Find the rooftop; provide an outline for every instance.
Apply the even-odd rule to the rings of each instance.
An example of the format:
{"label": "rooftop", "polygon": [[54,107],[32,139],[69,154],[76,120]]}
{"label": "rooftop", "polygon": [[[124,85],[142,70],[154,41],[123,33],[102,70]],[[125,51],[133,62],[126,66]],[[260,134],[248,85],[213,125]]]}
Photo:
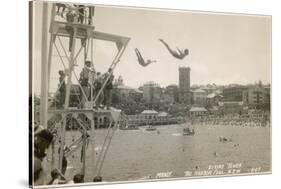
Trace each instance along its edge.
{"label": "rooftop", "polygon": [[207,109],[203,107],[192,107],[190,110],[190,112],[203,112],[201,111],[206,112],[207,110]]}
{"label": "rooftop", "polygon": [[158,112],[154,110],[144,110],[144,111],[140,113],[142,114],[158,114]]}
{"label": "rooftop", "polygon": [[164,117],[168,116],[168,113],[166,112],[161,112],[157,115],[160,117]]}
{"label": "rooftop", "polygon": [[208,110],[212,111],[218,111],[220,109],[216,106],[214,106]]}
{"label": "rooftop", "polygon": [[198,93],[205,93],[207,92],[201,89],[196,89],[191,92]]}
{"label": "rooftop", "polygon": [[221,95],[219,95],[215,93],[210,93],[212,94],[207,95],[207,98],[213,98],[217,96],[220,97],[224,97]]}
{"label": "rooftop", "polygon": [[219,106],[242,106],[243,105],[243,101],[226,101],[222,102],[219,102]]}

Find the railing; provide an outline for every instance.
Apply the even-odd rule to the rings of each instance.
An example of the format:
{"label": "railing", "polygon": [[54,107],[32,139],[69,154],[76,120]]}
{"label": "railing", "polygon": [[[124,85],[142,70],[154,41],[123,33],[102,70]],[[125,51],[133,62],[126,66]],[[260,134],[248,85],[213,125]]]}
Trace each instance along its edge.
{"label": "railing", "polygon": [[88,6],[72,4],[68,4],[56,3],[56,20],[67,22],[80,23],[80,24],[91,25],[93,24],[93,19],[95,6]]}

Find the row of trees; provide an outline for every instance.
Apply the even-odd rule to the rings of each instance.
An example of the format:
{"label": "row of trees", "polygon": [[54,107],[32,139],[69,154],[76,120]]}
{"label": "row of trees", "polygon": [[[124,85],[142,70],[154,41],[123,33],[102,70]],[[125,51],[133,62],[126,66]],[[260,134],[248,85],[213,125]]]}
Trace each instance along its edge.
{"label": "row of trees", "polygon": [[130,115],[138,114],[145,110],[152,109],[159,112],[163,111],[167,112],[172,115],[176,116],[180,116],[186,114],[190,107],[184,104],[180,104],[175,102],[173,103],[153,102],[149,103],[145,102],[141,95],[136,93],[129,93],[129,95],[125,95],[120,92],[120,91],[115,89],[114,91],[113,89],[112,100],[112,106],[116,108],[121,109],[125,114]]}

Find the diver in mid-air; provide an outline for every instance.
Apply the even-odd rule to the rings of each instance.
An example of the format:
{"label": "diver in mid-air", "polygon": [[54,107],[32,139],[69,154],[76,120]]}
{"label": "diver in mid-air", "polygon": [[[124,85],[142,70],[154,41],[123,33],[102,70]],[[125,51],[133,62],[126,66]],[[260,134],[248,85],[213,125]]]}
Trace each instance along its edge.
{"label": "diver in mid-air", "polygon": [[159,41],[163,43],[168,50],[174,57],[178,59],[182,59],[189,54],[189,50],[188,49],[180,50],[178,47],[177,50],[172,50],[169,46],[163,39],[159,39]]}
{"label": "diver in mid-air", "polygon": [[147,66],[152,63],[157,62],[155,60],[151,60],[149,59],[146,61],[145,61],[140,52],[136,47],[135,50],[138,60],[139,64],[144,67]]}

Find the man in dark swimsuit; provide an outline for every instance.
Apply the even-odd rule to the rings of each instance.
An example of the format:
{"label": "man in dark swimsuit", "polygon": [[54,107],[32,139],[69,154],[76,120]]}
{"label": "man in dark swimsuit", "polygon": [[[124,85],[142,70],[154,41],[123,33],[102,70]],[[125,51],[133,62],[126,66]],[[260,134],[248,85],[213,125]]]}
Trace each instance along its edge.
{"label": "man in dark swimsuit", "polygon": [[188,49],[182,50],[181,51],[178,47],[177,50],[177,51],[171,49],[167,43],[162,39],[159,39],[159,41],[163,43],[168,50],[175,58],[182,59],[189,54],[189,50]]}
{"label": "man in dark swimsuit", "polygon": [[137,48],[135,48],[136,56],[137,54],[138,61],[140,65],[145,67],[146,66],[147,66],[152,63],[156,62],[157,61],[153,60],[148,59],[145,63],[145,61],[142,56],[140,52]]}

